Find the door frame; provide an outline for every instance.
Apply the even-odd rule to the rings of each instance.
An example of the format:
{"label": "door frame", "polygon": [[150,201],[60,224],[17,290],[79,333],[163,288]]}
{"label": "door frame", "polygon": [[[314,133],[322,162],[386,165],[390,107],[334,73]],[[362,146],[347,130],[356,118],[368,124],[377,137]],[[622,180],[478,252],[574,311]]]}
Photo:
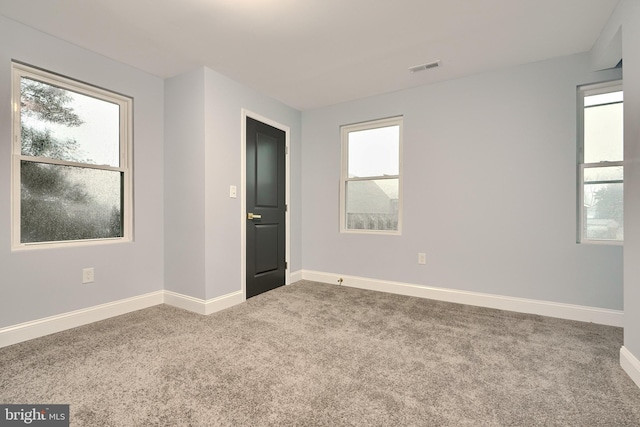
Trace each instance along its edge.
{"label": "door frame", "polygon": [[290,284],[290,179],[290,157],[289,153],[290,137],[290,127],[277,122],[244,108],[241,108],[241,182],[240,187],[241,209],[241,242],[240,246],[241,254],[241,282],[243,301],[246,301],[246,228],[247,224],[246,215],[246,125],[247,116],[251,118],[285,132],[285,203],[287,207],[285,214],[285,261],[287,265],[285,272],[285,285]]}

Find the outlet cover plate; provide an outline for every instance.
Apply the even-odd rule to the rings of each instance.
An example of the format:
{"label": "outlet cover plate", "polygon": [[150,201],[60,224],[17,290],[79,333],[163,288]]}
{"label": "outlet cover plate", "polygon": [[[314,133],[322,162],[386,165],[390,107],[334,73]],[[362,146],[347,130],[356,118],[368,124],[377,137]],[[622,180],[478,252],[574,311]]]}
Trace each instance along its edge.
{"label": "outlet cover plate", "polygon": [[418,253],[418,264],[422,265],[426,265],[426,254],[424,253]]}
{"label": "outlet cover plate", "polygon": [[82,271],[82,282],[83,284],[92,283],[94,282],[94,268],[84,268]]}

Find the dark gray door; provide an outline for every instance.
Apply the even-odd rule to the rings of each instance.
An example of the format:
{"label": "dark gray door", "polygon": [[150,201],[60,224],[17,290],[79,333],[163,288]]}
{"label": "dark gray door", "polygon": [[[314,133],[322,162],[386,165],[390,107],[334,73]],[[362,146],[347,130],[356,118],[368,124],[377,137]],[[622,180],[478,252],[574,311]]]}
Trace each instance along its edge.
{"label": "dark gray door", "polygon": [[285,154],[285,132],[251,118],[247,117],[246,122],[246,224],[246,297],[249,298],[285,284]]}

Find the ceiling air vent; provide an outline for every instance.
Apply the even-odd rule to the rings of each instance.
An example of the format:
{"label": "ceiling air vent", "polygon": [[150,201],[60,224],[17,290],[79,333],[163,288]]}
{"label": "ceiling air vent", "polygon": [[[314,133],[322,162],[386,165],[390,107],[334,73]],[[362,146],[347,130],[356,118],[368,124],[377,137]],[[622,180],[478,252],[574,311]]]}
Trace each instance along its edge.
{"label": "ceiling air vent", "polygon": [[409,67],[409,71],[413,73],[430,69],[432,69],[440,67],[441,60],[437,60],[432,62],[420,65]]}

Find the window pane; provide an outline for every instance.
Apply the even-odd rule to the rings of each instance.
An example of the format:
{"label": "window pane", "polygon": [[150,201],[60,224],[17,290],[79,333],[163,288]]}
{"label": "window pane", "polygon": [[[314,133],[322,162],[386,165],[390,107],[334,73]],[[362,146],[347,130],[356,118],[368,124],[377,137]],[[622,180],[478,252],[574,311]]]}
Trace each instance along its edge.
{"label": "window pane", "polygon": [[21,243],[122,237],[122,172],[110,171],[21,161]]}
{"label": "window pane", "polygon": [[623,161],[623,103],[612,104],[593,106],[585,108],[584,113],[584,163],[594,163],[602,161]]}
{"label": "window pane", "polygon": [[21,127],[22,155],[37,156],[69,161],[119,167],[120,146],[119,141],[119,105],[64,89],[28,78],[21,77]]}
{"label": "window pane", "polygon": [[380,180],[350,181],[346,182],[346,229],[393,230],[398,230],[398,209],[399,179],[385,179]]}
{"label": "window pane", "polygon": [[584,184],[584,219],[583,217],[584,235],[589,239],[618,240],[623,241],[623,183],[615,183],[613,184]]}
{"label": "window pane", "polygon": [[584,168],[584,182],[586,183],[600,181],[610,181],[623,180],[623,166],[614,166],[612,167],[602,167]]}
{"label": "window pane", "polygon": [[359,131],[349,132],[348,139],[348,178],[359,177],[383,176],[388,175],[395,176],[399,175],[399,125],[384,127]]}

